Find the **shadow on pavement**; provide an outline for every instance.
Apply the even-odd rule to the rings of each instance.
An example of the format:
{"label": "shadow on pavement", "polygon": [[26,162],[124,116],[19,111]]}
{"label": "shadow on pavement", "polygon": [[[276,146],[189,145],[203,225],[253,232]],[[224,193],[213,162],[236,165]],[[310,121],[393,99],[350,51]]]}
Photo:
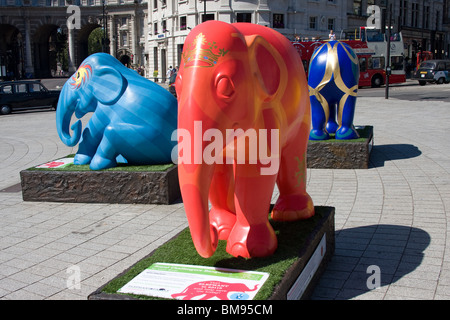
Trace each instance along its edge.
{"label": "shadow on pavement", "polygon": [[[336,232],[336,248],[335,253],[313,294],[311,299],[329,299],[344,300],[351,299],[375,289],[377,275],[380,288],[394,283],[417,268],[421,263],[424,257],[424,252],[430,243],[431,238],[428,233],[421,229],[404,226],[380,224],[346,229]],[[380,290],[378,294],[382,295],[385,290]]]}
{"label": "shadow on pavement", "polygon": [[386,161],[408,159],[420,156],[422,153],[416,146],[408,144],[391,144],[387,145],[374,145],[370,155],[370,168],[379,167],[383,167]]}

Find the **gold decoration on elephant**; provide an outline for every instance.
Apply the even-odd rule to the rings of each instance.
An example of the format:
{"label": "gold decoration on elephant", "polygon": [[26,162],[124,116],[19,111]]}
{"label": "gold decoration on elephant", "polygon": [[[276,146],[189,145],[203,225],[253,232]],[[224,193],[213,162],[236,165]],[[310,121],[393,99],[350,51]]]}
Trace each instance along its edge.
{"label": "gold decoration on elephant", "polygon": [[[327,122],[329,118],[329,104],[320,92],[331,80],[334,74],[334,81],[336,85],[344,94],[339,101],[338,110],[338,117],[337,121],[340,127],[342,120],[342,115],[344,106],[348,97],[351,96],[357,96],[358,83],[355,85],[349,88],[344,82],[342,78],[340,68],[337,50],[339,45],[341,46],[346,53],[348,57],[354,64],[358,65],[358,58],[353,56],[342,43],[337,42],[332,46],[330,43],[326,43],[327,51],[327,62],[324,76],[319,84],[315,88],[309,87],[309,96],[315,96],[322,106],[323,107]],[[320,50],[316,50],[311,58],[312,61]]]}
{"label": "gold decoration on elephant", "polygon": [[[295,157],[296,162],[297,160],[297,165],[298,171],[295,172],[295,176],[297,180],[297,185],[296,183],[295,187],[298,187],[302,185],[306,185],[306,158],[304,154],[299,157]],[[301,156],[301,160],[300,158]]]}
{"label": "gold decoration on elephant", "polygon": [[190,46],[182,53],[182,57],[184,61],[184,68],[195,67],[212,67],[216,65],[220,57],[224,56],[229,52],[223,48],[219,49],[215,41],[209,43],[203,33],[199,33],[194,40]]}

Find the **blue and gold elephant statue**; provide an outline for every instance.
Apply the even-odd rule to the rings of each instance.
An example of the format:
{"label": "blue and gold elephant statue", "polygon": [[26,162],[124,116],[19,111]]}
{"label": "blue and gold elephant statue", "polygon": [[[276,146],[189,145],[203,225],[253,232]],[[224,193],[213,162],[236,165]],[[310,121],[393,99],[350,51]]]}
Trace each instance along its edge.
{"label": "blue and gold elephant statue", "polygon": [[[86,58],[76,72],[63,86],[57,106],[56,117],[57,131],[62,141],[69,146],[75,146],[79,141],[79,147],[74,159],[74,164],[80,165],[89,164],[92,170],[99,170],[117,166],[117,160],[136,165],[170,163],[172,150],[177,142],[171,140],[172,133],[177,127],[177,101],[168,91],[157,84],[141,76],[136,72],[126,67],[111,55],[103,53],[97,53]],[[81,120],[76,121],[71,127],[70,125],[73,113],[79,119],[90,112],[94,112],[83,131]],[[74,131],[71,135],[69,127]]]}
{"label": "blue and gold elephant statue", "polygon": [[359,65],[357,56],[350,46],[342,42],[336,41],[329,41],[317,48],[314,52],[310,62],[308,74],[308,83],[311,106],[312,128],[310,132],[309,140],[326,140],[330,138],[329,133],[335,133],[335,139],[354,139],[359,137],[359,136],[353,125],[354,114],[357,95],[359,76]]}

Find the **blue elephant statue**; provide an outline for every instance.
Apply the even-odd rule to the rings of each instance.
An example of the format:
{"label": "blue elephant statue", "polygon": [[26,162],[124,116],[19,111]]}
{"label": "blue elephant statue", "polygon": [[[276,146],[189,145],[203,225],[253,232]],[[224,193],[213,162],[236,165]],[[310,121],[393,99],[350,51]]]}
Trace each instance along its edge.
{"label": "blue elephant statue", "polygon": [[[141,76],[136,72],[126,67],[111,55],[103,53],[96,53],[85,59],[76,72],[63,86],[57,106],[56,117],[57,130],[60,138],[67,146],[75,146],[79,141],[79,147],[74,159],[74,164],[80,165],[89,164],[92,170],[97,170],[115,167],[118,161],[136,165],[170,163],[172,150],[177,142],[171,140],[172,133],[177,127],[177,100],[168,91],[157,84]],[[71,127],[70,125],[73,113],[79,119],[90,112],[94,112],[83,131],[81,120],[76,121]],[[69,127],[73,130],[72,136]]]}
{"label": "blue elephant statue", "polygon": [[325,140],[329,139],[330,133],[334,133],[336,139],[351,139],[360,138],[353,125],[359,78],[359,65],[357,56],[350,46],[340,41],[329,41],[317,48],[314,52],[310,62],[308,74],[308,81],[311,109],[312,127],[309,138],[311,140]]}

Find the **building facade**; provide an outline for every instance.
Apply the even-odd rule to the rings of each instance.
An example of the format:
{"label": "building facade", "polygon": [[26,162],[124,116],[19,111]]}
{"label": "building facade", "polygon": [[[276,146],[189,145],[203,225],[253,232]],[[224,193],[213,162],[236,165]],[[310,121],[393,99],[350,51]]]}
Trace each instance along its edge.
{"label": "building facade", "polygon": [[367,25],[370,14],[370,5],[379,5],[381,26],[391,25],[392,32],[403,32],[405,56],[414,62],[417,52],[430,51],[437,58],[448,58],[450,49],[450,0],[0,0],[0,78],[44,77],[71,74],[92,50],[92,34],[100,30],[100,39],[95,40],[101,51],[108,52],[128,66],[145,70],[142,74],[149,78],[165,79],[167,69],[171,66],[175,67],[180,64],[184,41],[190,30],[203,21],[214,19],[229,22],[250,22],[273,28],[292,40],[328,39],[329,30],[334,30],[339,40],[342,31]]}
{"label": "building facade", "polygon": [[273,28],[292,40],[296,38],[311,39],[327,38],[330,30],[340,30],[347,27],[347,14],[345,0],[249,0],[243,1],[225,0],[151,0],[148,3],[148,43],[147,50],[149,58],[148,68],[151,74],[158,70],[158,78],[165,79],[167,70],[170,66],[177,67],[180,63],[183,44],[190,30],[203,21],[212,20],[218,20],[230,23],[239,22],[248,22],[262,25]]}
{"label": "building facade", "polygon": [[[146,64],[145,50],[148,6],[146,1],[128,0],[0,0],[0,79],[37,78],[71,74],[92,51],[91,46],[97,47],[97,51],[108,52],[126,64],[137,68]],[[98,37],[93,39],[91,35],[94,30],[101,30]]]}

